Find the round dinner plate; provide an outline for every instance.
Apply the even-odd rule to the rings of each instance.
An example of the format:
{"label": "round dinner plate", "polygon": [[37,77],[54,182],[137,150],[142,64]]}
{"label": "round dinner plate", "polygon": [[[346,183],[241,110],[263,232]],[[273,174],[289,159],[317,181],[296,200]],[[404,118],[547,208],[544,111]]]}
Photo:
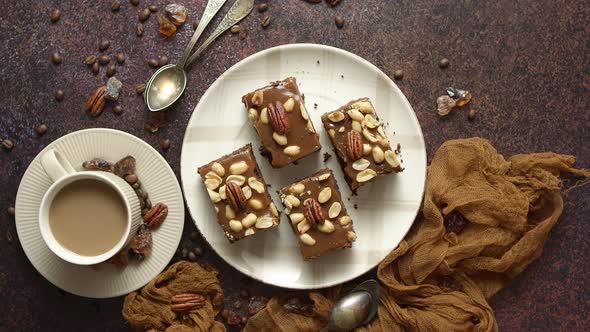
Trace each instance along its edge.
{"label": "round dinner plate", "polygon": [[[203,96],[193,112],[187,127],[182,148],[181,163],[182,184],[189,211],[197,227],[216,252],[231,265],[248,276],[273,285],[296,289],[323,288],[348,281],[370,270],[398,245],[412,225],[422,201],[426,171],[426,152],[422,132],[414,112],[400,89],[379,69],[360,57],[343,50],[327,46],[311,44],[293,44],[276,47],[259,52],[239,62],[219,77]],[[215,212],[204,185],[197,172],[197,168],[241,147],[248,143],[253,143],[256,157],[264,178],[270,185],[276,207],[282,207],[276,191],[298,179],[305,177],[326,166],[333,170],[358,237],[351,248],[332,253],[311,261],[304,261],[300,253],[298,242],[290,227],[288,219],[283,215],[279,227],[230,244],[216,221]],[[402,173],[383,176],[359,189],[357,196],[353,196],[344,179],[342,171],[335,155],[324,164],[323,153],[335,154],[320,119],[323,113],[334,110],[350,101],[362,97],[370,97],[393,145],[401,144]],[[247,112],[241,100],[242,95],[273,82],[291,76],[296,77],[308,111],[321,140],[322,148],[320,152],[299,161],[298,165],[292,165],[279,169],[273,169],[267,160],[258,153],[259,140],[247,116]]]}
{"label": "round dinner plate", "polygon": [[[63,136],[50,144],[31,162],[22,179],[18,190],[16,202],[16,226],[19,239],[25,253],[32,264],[45,278],[58,287],[73,294],[93,298],[105,298],[124,295],[145,285],[165,268],[173,256],[178,246],[184,226],[184,204],[179,184],[172,170],[165,159],[152,147],[137,137],[117,130],[98,128],[82,130]],[[49,249],[41,236],[38,221],[38,212],[42,197],[51,184],[51,180],[42,168],[40,162],[40,156],[49,149],[56,149],[79,171],[84,161],[99,158],[115,162],[128,155],[136,157],[136,173],[141,181],[143,187],[149,194],[152,202],[163,202],[168,206],[169,212],[166,221],[156,230],[152,232],[153,246],[152,255],[140,261],[132,259],[126,268],[120,269],[105,263],[96,268],[75,265],[62,260]]]}

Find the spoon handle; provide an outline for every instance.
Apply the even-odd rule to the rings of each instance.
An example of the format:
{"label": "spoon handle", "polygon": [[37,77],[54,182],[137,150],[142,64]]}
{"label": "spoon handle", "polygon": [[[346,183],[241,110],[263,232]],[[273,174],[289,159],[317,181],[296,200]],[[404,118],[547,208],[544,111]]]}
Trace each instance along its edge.
{"label": "spoon handle", "polygon": [[212,43],[217,37],[247,16],[252,10],[254,4],[254,0],[237,0],[232,6],[217,28],[190,57],[186,63],[185,67],[189,65],[198,57],[200,53]]}
{"label": "spoon handle", "polygon": [[200,36],[203,32],[212,19],[220,9],[224,5],[227,0],[209,0],[205,10],[196,30],[193,35],[190,41],[186,47],[178,64],[180,68],[184,68],[186,62],[189,57],[192,50]]}

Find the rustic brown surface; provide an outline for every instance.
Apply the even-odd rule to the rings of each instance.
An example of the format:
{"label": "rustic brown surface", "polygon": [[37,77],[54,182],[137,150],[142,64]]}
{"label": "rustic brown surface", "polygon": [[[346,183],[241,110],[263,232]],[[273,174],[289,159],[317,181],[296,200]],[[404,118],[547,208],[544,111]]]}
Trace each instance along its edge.
{"label": "rustic brown surface", "polygon": [[[0,87],[1,91],[0,139],[11,138],[16,145],[11,152],[0,151],[2,182],[0,224],[0,310],[0,330],[54,331],[85,330],[95,331],[128,329],[120,314],[122,299],[92,300],[67,294],[53,286],[38,274],[26,258],[17,238],[13,219],[6,211],[14,202],[20,179],[30,161],[48,143],[69,132],[90,127],[107,127],[123,130],[142,138],[158,149],[160,140],[168,137],[173,145],[163,154],[178,175],[181,143],[185,125],[200,97],[217,77],[236,62],[256,52],[276,45],[299,42],[320,43],[339,47],[357,54],[372,62],[391,77],[396,69],[404,69],[404,79],[398,83],[416,111],[424,132],[429,156],[447,139],[476,136],[487,138],[506,156],[517,153],[549,150],[578,156],[578,165],[590,167],[590,46],[590,8],[584,0],[519,1],[345,0],[333,10],[324,4],[310,5],[303,1],[269,1],[269,9],[263,14],[254,11],[242,24],[249,32],[242,42],[237,35],[223,35],[189,72],[190,87],[175,109],[169,112],[167,126],[155,135],[142,129],[146,113],[141,100],[134,91],[136,84],[145,82],[153,71],[145,61],[166,54],[174,63],[193,32],[189,25],[182,27],[174,38],[165,39],[157,33],[155,14],[145,24],[144,37],[134,35],[138,12],[149,4],[144,0],[137,8],[123,0],[119,13],[110,12],[110,1],[16,1],[2,8]],[[565,211],[550,237],[542,257],[492,300],[501,331],[563,331],[590,331],[590,232],[587,226],[590,188],[573,190],[567,197]],[[119,117],[107,109],[99,118],[92,118],[82,112],[84,101],[97,86],[106,82],[104,66],[96,77],[84,62],[87,55],[98,54],[98,44],[103,38],[112,41],[106,54],[126,53],[126,62],[117,68],[117,76],[124,84],[121,100],[124,113]],[[237,299],[240,290],[247,289],[253,294],[271,295],[282,290],[253,281],[231,268],[209,249],[203,239],[189,240],[189,233],[196,229],[187,215],[182,245],[189,248],[202,247],[205,253],[196,260],[219,268],[228,306]],[[474,97],[470,106],[441,119],[435,114],[435,99],[449,85],[470,89]],[[189,23],[204,9],[205,0],[178,0],[189,8]],[[347,19],[344,28],[337,29],[333,21],[337,12]],[[60,8],[61,20],[51,25],[50,14],[53,8]],[[265,31],[259,26],[263,15],[272,15],[272,22]],[[60,65],[52,64],[49,57],[58,50],[64,58]],[[44,122],[48,127],[47,133],[39,138],[34,129]],[[437,63],[443,56],[450,60],[449,68],[440,70]],[[58,103],[53,96],[57,89],[64,89],[65,99]],[[478,111],[474,120],[468,122],[467,111],[470,107]],[[162,8],[165,1],[150,1]]]}

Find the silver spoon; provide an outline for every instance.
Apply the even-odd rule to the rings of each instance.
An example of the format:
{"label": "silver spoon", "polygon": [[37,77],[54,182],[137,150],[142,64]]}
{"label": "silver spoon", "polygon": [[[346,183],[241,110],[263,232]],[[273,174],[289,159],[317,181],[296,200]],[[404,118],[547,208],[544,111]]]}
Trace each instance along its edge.
{"label": "silver spoon", "polygon": [[178,64],[170,64],[162,67],[155,72],[147,83],[144,98],[146,104],[149,110],[153,112],[164,110],[172,105],[178,100],[185,90],[187,82],[187,78],[185,68],[197,58],[202,51],[214,41],[217,37],[247,16],[253,9],[254,0],[237,0],[232,6],[217,28],[191,56],[191,52],[198,39],[208,24],[227,0],[209,0],[202,18],[189,43],[185,49]]}
{"label": "silver spoon", "polygon": [[379,289],[379,284],[374,280],[367,280],[356,287],[348,294],[339,300],[334,306],[330,314],[327,326],[322,329],[321,332],[341,332],[350,331],[371,321],[375,315],[377,311],[380,296]]}

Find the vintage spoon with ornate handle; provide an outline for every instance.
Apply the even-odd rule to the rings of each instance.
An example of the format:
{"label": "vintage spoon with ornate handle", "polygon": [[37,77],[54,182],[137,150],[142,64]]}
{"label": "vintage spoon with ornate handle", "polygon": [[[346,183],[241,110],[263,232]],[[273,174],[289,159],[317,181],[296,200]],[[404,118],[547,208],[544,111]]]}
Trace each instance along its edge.
{"label": "vintage spoon with ornate handle", "polygon": [[148,82],[146,87],[144,99],[149,110],[154,112],[163,110],[169,107],[178,100],[185,90],[187,82],[187,78],[185,68],[189,64],[210,44],[220,35],[247,16],[253,9],[254,0],[237,0],[232,6],[220,24],[212,34],[194,54],[189,57],[191,51],[200,35],[212,18],[227,0],[209,0],[205,12],[201,21],[185,50],[178,64],[170,64],[162,67],[154,73]]}

